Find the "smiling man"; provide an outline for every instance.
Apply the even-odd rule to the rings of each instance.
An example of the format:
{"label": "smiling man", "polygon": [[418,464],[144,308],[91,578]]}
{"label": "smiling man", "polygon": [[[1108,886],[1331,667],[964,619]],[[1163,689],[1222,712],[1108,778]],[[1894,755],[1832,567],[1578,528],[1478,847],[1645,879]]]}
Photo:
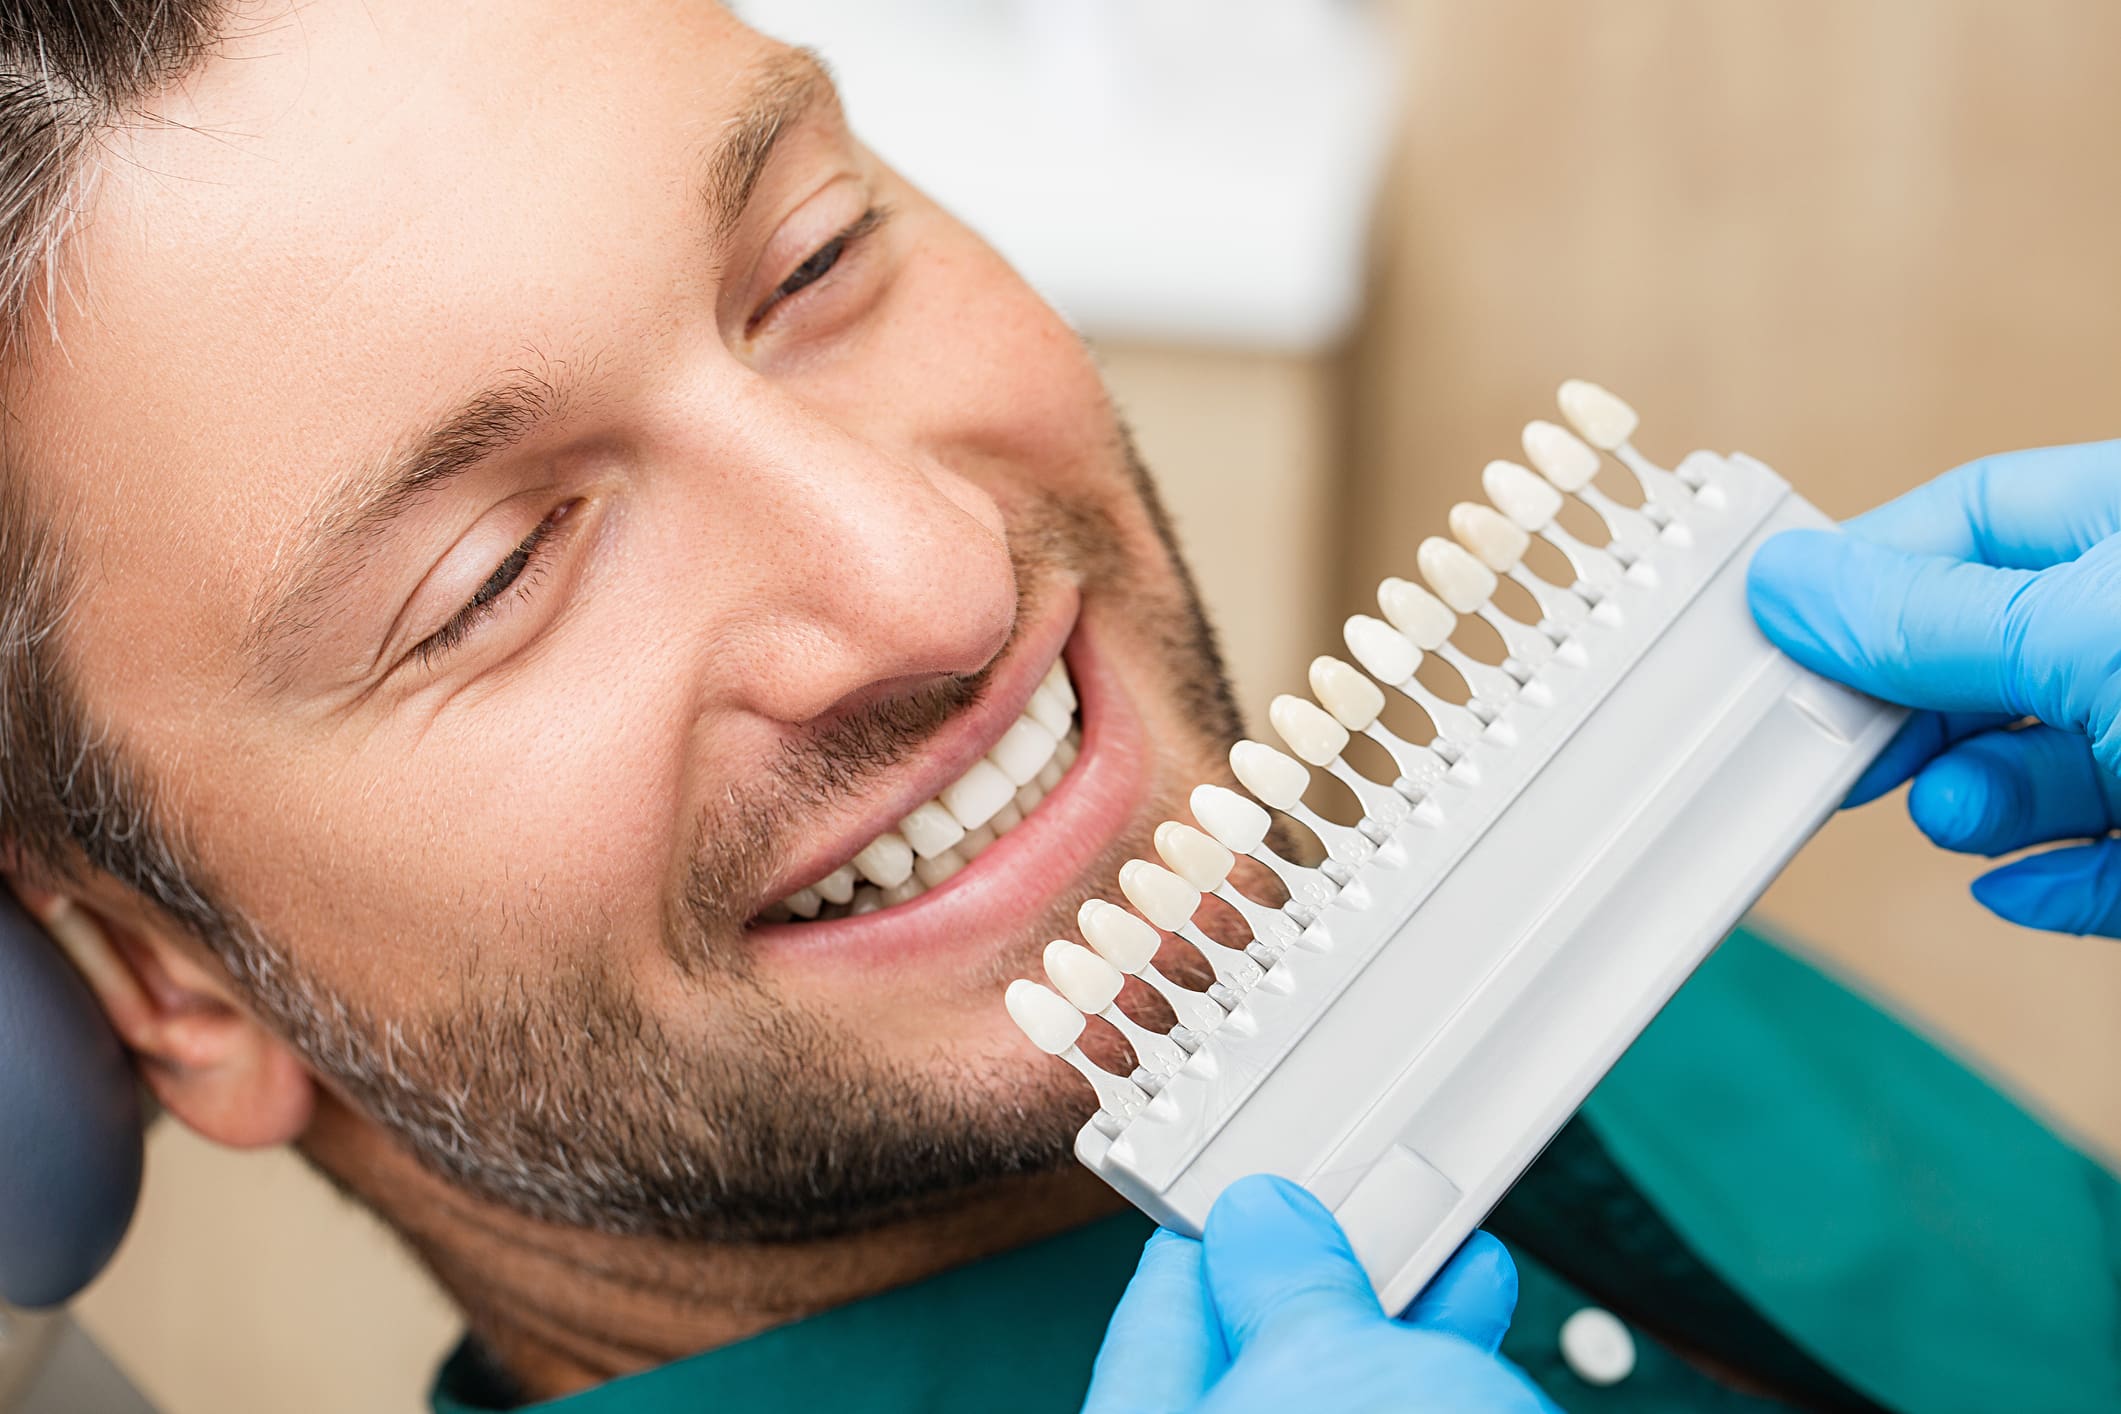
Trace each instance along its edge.
{"label": "smiling man", "polygon": [[[886,1408],[1071,1407],[1145,1228],[1066,1160],[1086,1094],[1012,1032],[998,995],[1221,757],[1237,726],[1210,637],[1143,473],[1082,344],[994,254],[856,141],[821,69],[701,0],[595,5],[327,0],[287,7],[142,3],[6,6],[0,236],[8,411],[0,548],[0,787],[11,880],[83,969],[164,1108],[227,1145],[292,1144],[401,1231],[464,1308],[473,1334],[436,1397],[464,1410],[575,1394],[583,1411],[864,1401]],[[1865,1122],[1805,1139],[1828,1174],[1876,1161],[1875,1109],[1776,1046],[1826,1025],[1916,1069],[1922,1094],[1987,1096],[1978,1083],[1789,959],[1743,940],[1679,1010],[1678,1023],[1561,1142],[1500,1216],[1531,1250],[1515,1355],[1575,1408],[1860,1407],[1914,1352],[1807,1316],[1820,1273],[1679,1228],[1686,1201],[1787,1213],[1788,1167],[1667,1161],[1686,1122],[1647,1099],[1675,1078],[1728,1082],[1693,1112],[1724,1112],[1745,1084],[1830,1091]],[[1645,1324],[1627,1391],[1567,1360],[1554,1332],[1591,1294]],[[2003,1109],[1962,1146],[2074,1184],[2076,1158]],[[1998,1278],[1946,1234],[1925,1234],[1930,1287]],[[1957,1132],[1897,1138],[1926,1168],[1965,1161]],[[1736,1016],[1769,1039],[1718,1070]]]}
{"label": "smiling man", "polygon": [[[175,56],[152,109],[99,131],[44,219],[82,207],[16,324],[18,384],[38,411],[11,438],[12,496],[68,595],[62,671],[27,670],[59,750],[88,750],[105,794],[83,806],[10,780],[24,849],[71,836],[112,878],[81,895],[137,981],[111,1008],[169,1111],[211,1137],[242,1144],[294,1141],[398,1221],[536,1385],[578,1385],[641,1349],[644,1304],[682,1291],[684,1345],[727,1338],[873,1280],[1084,1215],[1083,1193],[962,1206],[1002,1178],[1051,1170],[1073,1123],[1062,1080],[1015,1041],[995,998],[1154,823],[1158,803],[1210,771],[1234,723],[1208,637],[1085,349],[993,254],[857,144],[816,61],[745,31],[715,6],[681,3],[522,22],[517,7],[331,6],[217,18],[211,56]],[[669,1241],[722,1243],[713,1271],[667,1274]],[[867,1230],[814,1260],[729,1245],[816,1238]],[[18,775],[44,764],[31,740],[9,758]]]}

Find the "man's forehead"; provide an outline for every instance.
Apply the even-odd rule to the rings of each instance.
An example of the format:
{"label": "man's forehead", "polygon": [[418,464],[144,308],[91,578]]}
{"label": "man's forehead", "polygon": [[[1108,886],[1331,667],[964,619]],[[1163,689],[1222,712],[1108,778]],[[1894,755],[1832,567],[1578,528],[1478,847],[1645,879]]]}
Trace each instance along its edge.
{"label": "man's forehead", "polygon": [[659,292],[626,287],[623,250],[669,234],[657,213],[701,200],[702,162],[763,77],[785,68],[787,54],[706,4],[598,6],[367,3],[306,5],[280,22],[244,28],[147,122],[113,135],[89,222],[68,258],[71,299],[59,318],[60,356],[40,359],[33,416],[75,481],[66,498],[100,503],[96,520],[148,521],[169,535],[231,539],[302,515],[323,480],[376,453],[396,432],[442,412],[469,379],[520,361],[529,347],[564,348],[594,337],[597,319]]}

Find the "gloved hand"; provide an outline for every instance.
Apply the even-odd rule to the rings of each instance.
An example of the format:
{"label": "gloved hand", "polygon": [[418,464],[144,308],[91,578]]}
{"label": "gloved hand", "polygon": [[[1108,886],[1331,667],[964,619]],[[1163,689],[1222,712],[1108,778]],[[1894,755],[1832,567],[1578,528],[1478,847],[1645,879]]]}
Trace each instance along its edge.
{"label": "gloved hand", "polygon": [[2121,441],[2014,453],[1969,464],[1847,524],[1847,535],[1792,531],[1765,543],[1750,566],[1751,607],[1765,634],[1799,663],[1883,699],[1921,709],[1850,795],[1859,804],[1913,776],[1908,808],[1921,830],[1945,848],[1995,857],[2052,841],[2078,841],[1997,868],[1974,882],[1975,898],[2008,921],[2048,930],[2121,936],[2121,840],[2108,838],[2121,819]]}
{"label": "gloved hand", "polygon": [[1213,1208],[1201,1242],[1161,1230],[1150,1238],[1138,1270],[1115,1312],[1097,1361],[1084,1414],[1345,1414],[1349,1411],[1446,1411],[1450,1414],[1555,1414],[1554,1406],[1515,1368],[1495,1354],[1516,1301],[1516,1270],[1499,1242],[1477,1233],[1398,1321],[1386,1317],[1332,1214],[1301,1187],[1281,1179],[1257,1176],[1232,1184]]}

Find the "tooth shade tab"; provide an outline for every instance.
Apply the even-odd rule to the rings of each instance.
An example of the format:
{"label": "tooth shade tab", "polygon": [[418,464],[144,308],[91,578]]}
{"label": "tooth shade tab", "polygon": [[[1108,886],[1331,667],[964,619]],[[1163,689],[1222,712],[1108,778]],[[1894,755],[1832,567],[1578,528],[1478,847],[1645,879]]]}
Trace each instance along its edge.
{"label": "tooth shade tab", "polygon": [[1417,563],[1430,588],[1452,609],[1462,614],[1474,613],[1489,600],[1498,585],[1495,573],[1469,553],[1465,547],[1442,537],[1433,536],[1422,540],[1417,553]]}
{"label": "tooth shade tab", "polygon": [[1175,932],[1188,924],[1199,905],[1201,894],[1178,875],[1160,865],[1136,858],[1121,866],[1118,879],[1122,893],[1150,922],[1167,931]]}
{"label": "tooth shade tab", "polygon": [[1612,451],[1628,442],[1639,423],[1638,414],[1630,405],[1600,385],[1580,379],[1569,379],[1558,390],[1558,402],[1563,415],[1582,437],[1594,447]]}
{"label": "tooth shade tab", "polygon": [[933,858],[957,846],[965,838],[966,828],[940,802],[931,800],[918,807],[900,823],[898,832],[921,858]]}
{"label": "tooth shade tab", "polygon": [[1261,806],[1225,786],[1205,784],[1195,788],[1189,799],[1190,808],[1203,830],[1222,846],[1236,854],[1250,854],[1260,848],[1270,827],[1271,818]]}
{"label": "tooth shade tab", "polygon": [[1124,984],[1124,975],[1110,963],[1080,944],[1067,940],[1054,940],[1048,944],[1043,956],[1044,969],[1051,985],[1068,1003],[1083,1013],[1096,1016],[1113,1006]]}
{"label": "tooth shade tab", "polygon": [[1325,766],[1337,759],[1349,742],[1349,731],[1314,703],[1290,694],[1282,694],[1273,699],[1269,709],[1269,722],[1298,758],[1315,766]]}
{"label": "tooth shade tab", "polygon": [[1378,599],[1385,618],[1416,647],[1426,652],[1436,650],[1445,644],[1456,626],[1456,616],[1450,606],[1423,587],[1405,579],[1394,577],[1385,579],[1379,586]]}
{"label": "tooth shade tab", "polygon": [[1351,653],[1371,676],[1384,683],[1397,684],[1410,680],[1420,663],[1422,652],[1392,625],[1370,616],[1358,614],[1349,617],[1344,626],[1344,640]]}
{"label": "tooth shade tab", "polygon": [[1085,1027],[1085,1015],[1050,988],[1025,978],[1010,982],[1005,994],[1005,1003],[1011,1017],[1034,1045],[1050,1054],[1060,1055],[1075,1045]]}
{"label": "tooth shade tab", "polygon": [[1371,679],[1343,660],[1326,655],[1314,659],[1310,666],[1308,677],[1313,694],[1343,727],[1351,732],[1364,731],[1378,719],[1386,704],[1384,693]]}
{"label": "tooth shade tab", "polygon": [[1166,865],[1189,885],[1203,893],[1213,891],[1225,882],[1234,864],[1233,852],[1199,829],[1177,821],[1165,821],[1157,827],[1153,837],[1155,849]]}
{"label": "tooth shade tab", "polygon": [[1488,569],[1498,575],[1506,573],[1522,561],[1529,547],[1530,537],[1525,530],[1488,505],[1471,502],[1460,502],[1452,507],[1447,520],[1453,537]]}
{"label": "tooth shade tab", "polygon": [[1522,529],[1535,532],[1551,525],[1563,506],[1563,496],[1554,486],[1519,464],[1504,460],[1489,462],[1482,475],[1483,490],[1496,508]]}
{"label": "tooth shade tab", "polygon": [[1087,900],[1078,913],[1077,922],[1089,947],[1123,973],[1137,974],[1150,965],[1162,942],[1162,937],[1152,925],[1105,899]]}
{"label": "tooth shade tab", "polygon": [[1232,747],[1229,759],[1233,770],[1242,784],[1262,803],[1271,807],[1287,810],[1301,803],[1302,796],[1309,783],[1309,772],[1302,763],[1267,745],[1251,740],[1241,740]]}
{"label": "tooth shade tab", "polygon": [[1538,420],[1527,424],[1522,435],[1523,449],[1535,468],[1555,487],[1564,492],[1577,492],[1590,485],[1602,465],[1597,451],[1566,429],[1550,422]]}

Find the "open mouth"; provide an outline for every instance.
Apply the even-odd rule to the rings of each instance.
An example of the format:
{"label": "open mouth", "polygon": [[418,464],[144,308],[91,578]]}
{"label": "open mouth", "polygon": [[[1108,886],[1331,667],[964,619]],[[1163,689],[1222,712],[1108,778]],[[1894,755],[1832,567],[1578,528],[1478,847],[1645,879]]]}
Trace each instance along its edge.
{"label": "open mouth", "polygon": [[846,864],[761,911],[761,923],[819,922],[861,915],[907,903],[950,880],[1034,812],[1075,764],[1083,742],[1077,693],[1065,662],[1057,658],[1018,716],[980,759],[933,797],[859,849]]}

